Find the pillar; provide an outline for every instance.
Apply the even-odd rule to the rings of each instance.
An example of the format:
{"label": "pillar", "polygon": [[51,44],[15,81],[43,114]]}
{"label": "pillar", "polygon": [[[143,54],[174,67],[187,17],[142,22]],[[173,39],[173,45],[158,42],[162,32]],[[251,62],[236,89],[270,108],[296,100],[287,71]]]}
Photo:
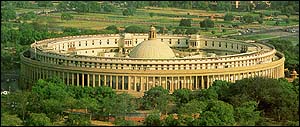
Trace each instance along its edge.
{"label": "pillar", "polygon": [[207,77],[207,88],[211,87],[209,86],[210,82],[209,79],[210,81],[209,74]]}
{"label": "pillar", "polygon": [[143,79],[145,78],[142,76],[140,78],[140,82],[141,86],[140,87],[140,91],[143,92],[144,90],[143,86],[144,87]]}
{"label": "pillar", "polygon": [[149,88],[149,78],[150,77],[146,76],[146,83],[145,90],[147,90],[148,92]]}
{"label": "pillar", "polygon": [[166,76],[165,79],[165,89],[168,89],[168,81]]}
{"label": "pillar", "polygon": [[95,74],[93,74],[93,87],[95,87]]}
{"label": "pillar", "polygon": [[162,86],[163,88],[162,84],[161,75],[159,78],[159,86]]}
{"label": "pillar", "polygon": [[122,76],[122,89],[120,90],[125,90],[124,87],[124,76]]}
{"label": "pillar", "polygon": [[82,87],[84,87],[84,73],[82,73]]}
{"label": "pillar", "polygon": [[175,84],[174,81],[174,77],[172,75],[171,80],[171,91],[174,92],[174,88]]}
{"label": "pillar", "polygon": [[89,88],[90,84],[90,74],[88,72],[87,77],[87,85]]}
{"label": "pillar", "polygon": [[184,80],[183,83],[184,81],[183,85],[184,87],[182,88],[187,88],[186,83],[187,85],[186,80],[186,76],[184,76]]}
{"label": "pillar", "polygon": [[116,77],[116,90],[118,90],[119,84],[118,80],[119,76],[118,75],[114,76]]}
{"label": "pillar", "polygon": [[104,77],[104,86],[107,86],[106,81],[106,76],[108,75],[103,75]]}
{"label": "pillar", "polygon": [[195,79],[196,80],[195,84],[196,82],[195,86],[195,90],[199,89],[198,88],[198,76],[196,74]]}
{"label": "pillar", "polygon": [[67,72],[67,85],[71,85],[69,83],[69,72]]}
{"label": "pillar", "polygon": [[110,75],[110,79],[109,83],[111,88],[112,88],[112,84],[113,80],[112,79],[112,75]]}
{"label": "pillar", "polygon": [[72,77],[72,85],[74,85],[74,73],[71,73]]}
{"label": "pillar", "polygon": [[204,89],[204,79],[202,74],[201,79],[201,89]]}
{"label": "pillar", "polygon": [[136,76],[134,76],[134,91],[138,90],[137,89],[136,82]]}

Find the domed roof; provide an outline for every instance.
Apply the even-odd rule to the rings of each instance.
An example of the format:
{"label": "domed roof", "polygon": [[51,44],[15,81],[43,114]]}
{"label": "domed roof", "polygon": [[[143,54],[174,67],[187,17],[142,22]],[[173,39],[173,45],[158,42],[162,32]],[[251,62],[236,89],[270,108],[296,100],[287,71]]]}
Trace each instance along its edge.
{"label": "domed roof", "polygon": [[175,55],[171,48],[166,44],[156,39],[156,31],[154,27],[152,26],[149,32],[149,36],[148,40],[144,41],[133,48],[133,50],[129,53],[129,57],[134,58],[148,58],[155,59],[170,58],[174,58],[175,56]]}
{"label": "domed roof", "polygon": [[129,56],[133,58],[150,58],[154,59],[167,58],[174,58],[175,56],[174,52],[172,50],[168,45],[164,43],[159,41],[160,40],[147,40],[139,44],[130,52]]}

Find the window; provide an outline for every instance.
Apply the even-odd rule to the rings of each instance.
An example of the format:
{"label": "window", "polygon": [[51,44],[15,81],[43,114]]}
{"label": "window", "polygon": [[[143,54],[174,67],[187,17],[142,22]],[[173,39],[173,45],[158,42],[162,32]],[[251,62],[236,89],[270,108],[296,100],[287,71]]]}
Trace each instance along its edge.
{"label": "window", "polygon": [[207,41],[205,41],[205,46],[207,46]]}
{"label": "window", "polygon": [[233,49],[233,42],[231,46]]}
{"label": "window", "polygon": [[188,40],[186,40],[186,45],[188,45]]}
{"label": "window", "polygon": [[239,46],[238,45],[237,43],[237,50]]}
{"label": "window", "polygon": [[226,41],[225,46],[227,49],[227,43]]}
{"label": "window", "polygon": [[94,45],[94,42],[91,44]]}
{"label": "window", "polygon": [[94,53],[94,50],[92,50],[92,53]]}
{"label": "window", "polygon": [[81,42],[79,40],[79,46],[81,46]]}
{"label": "window", "polygon": [[109,39],[107,39],[107,44],[109,44]]}
{"label": "window", "polygon": [[212,41],[212,45],[214,48],[214,41]]}
{"label": "window", "polygon": [[221,47],[221,42],[219,42],[219,47]]}
{"label": "window", "polygon": [[161,42],[163,42],[163,39],[161,39]]}
{"label": "window", "polygon": [[171,44],[171,42],[168,43]]}
{"label": "window", "polygon": [[138,41],[137,40],[136,38],[136,45]]}
{"label": "window", "polygon": [[87,53],[87,51],[84,52]]}

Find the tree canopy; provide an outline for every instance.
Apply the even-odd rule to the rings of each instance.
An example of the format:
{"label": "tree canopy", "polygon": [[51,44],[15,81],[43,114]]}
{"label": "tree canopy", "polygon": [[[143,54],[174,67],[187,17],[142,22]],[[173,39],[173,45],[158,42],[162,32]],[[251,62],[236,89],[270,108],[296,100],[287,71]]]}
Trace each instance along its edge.
{"label": "tree canopy", "polygon": [[200,27],[207,28],[213,28],[214,26],[214,22],[210,19],[208,18],[200,22]]}

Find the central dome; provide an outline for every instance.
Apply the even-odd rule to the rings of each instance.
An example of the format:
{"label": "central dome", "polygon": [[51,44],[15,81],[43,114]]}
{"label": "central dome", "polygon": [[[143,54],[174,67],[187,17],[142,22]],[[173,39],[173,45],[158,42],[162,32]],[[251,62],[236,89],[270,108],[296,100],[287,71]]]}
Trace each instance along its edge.
{"label": "central dome", "polygon": [[145,41],[142,42],[135,47],[133,49],[129,54],[129,57],[134,58],[147,58],[156,59],[171,58],[175,58],[175,55],[170,47],[166,44],[156,39],[156,32],[154,27],[151,27],[151,29],[149,32],[149,39]]}

